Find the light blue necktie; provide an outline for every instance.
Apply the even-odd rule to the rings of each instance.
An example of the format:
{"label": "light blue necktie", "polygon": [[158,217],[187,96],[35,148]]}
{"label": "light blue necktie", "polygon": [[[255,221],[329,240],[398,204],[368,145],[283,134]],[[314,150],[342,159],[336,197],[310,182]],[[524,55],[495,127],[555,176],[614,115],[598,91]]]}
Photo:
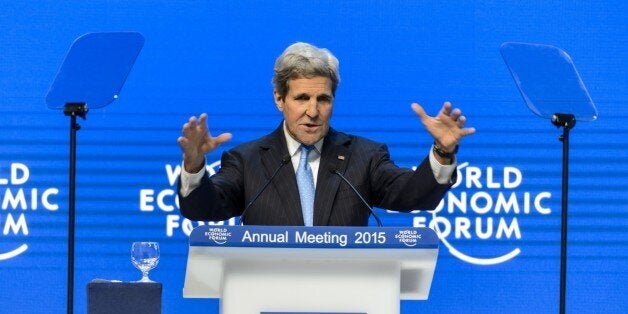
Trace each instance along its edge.
{"label": "light blue necktie", "polygon": [[299,165],[296,174],[304,222],[305,226],[313,226],[313,214],[315,190],[314,183],[313,174],[308,162],[308,158],[309,152],[315,147],[309,146],[301,145],[301,152]]}

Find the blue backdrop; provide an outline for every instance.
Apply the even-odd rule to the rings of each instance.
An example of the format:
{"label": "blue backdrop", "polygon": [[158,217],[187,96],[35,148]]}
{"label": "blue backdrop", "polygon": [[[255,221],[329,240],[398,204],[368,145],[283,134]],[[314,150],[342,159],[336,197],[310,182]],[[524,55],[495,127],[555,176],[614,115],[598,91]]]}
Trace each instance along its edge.
{"label": "blue backdrop", "polygon": [[221,151],[260,136],[277,126],[281,118],[272,101],[272,68],[275,58],[291,43],[302,40],[332,50],[340,60],[341,79],[332,120],[334,128],[388,143],[394,160],[403,167],[414,167],[426,155],[431,141],[409,105],[416,100],[434,115],[445,99],[462,108],[477,133],[463,141],[459,154],[460,180],[434,213],[397,214],[379,211],[385,225],[438,227],[441,233],[441,252],[429,301],[402,302],[402,313],[484,313],[488,312],[551,313],[558,311],[560,233],[561,131],[526,108],[498,51],[504,41],[536,42],[560,46],[571,55],[600,113],[597,122],[579,123],[572,132],[567,309],[574,312],[626,313],[628,309],[625,287],[628,277],[628,130],[628,4],[624,1],[577,2],[563,1],[112,1],[1,1],[0,6],[0,182],[0,312],[65,312],[66,293],[69,121],[60,111],[48,110],[43,99],[72,41],[81,34],[97,31],[139,31],[147,40],[117,102],[89,113],[78,134],[75,311],[85,311],[86,283],[95,278],[138,280],[141,274],[130,263],[130,243],[141,239],[161,242],[161,261],[150,276],[164,284],[163,313],[217,312],[218,301],[181,298],[189,232],[196,224],[180,217],[173,192],[181,155],[176,140],[187,117],[207,111],[212,132],[233,132],[234,139],[207,157],[210,163],[218,161]]}

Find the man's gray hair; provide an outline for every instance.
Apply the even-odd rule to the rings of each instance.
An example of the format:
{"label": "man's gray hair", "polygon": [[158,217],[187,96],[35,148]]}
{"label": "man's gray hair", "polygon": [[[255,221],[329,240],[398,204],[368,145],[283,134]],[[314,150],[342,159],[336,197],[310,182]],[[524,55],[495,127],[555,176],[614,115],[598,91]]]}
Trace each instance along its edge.
{"label": "man's gray hair", "polygon": [[335,92],[339,82],[339,77],[338,68],[339,64],[338,60],[329,50],[317,47],[307,43],[298,42],[287,47],[281,55],[277,58],[274,68],[274,76],[272,81],[275,89],[282,97],[285,97],[288,91],[288,86],[287,84],[289,80],[301,77],[310,78],[318,76],[326,77],[330,79],[332,84],[332,95],[335,96]]}

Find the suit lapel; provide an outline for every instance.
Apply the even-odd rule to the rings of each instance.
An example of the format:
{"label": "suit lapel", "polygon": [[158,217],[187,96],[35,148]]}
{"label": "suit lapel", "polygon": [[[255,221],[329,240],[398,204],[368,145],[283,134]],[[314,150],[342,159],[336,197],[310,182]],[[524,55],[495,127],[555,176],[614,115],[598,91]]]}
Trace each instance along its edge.
{"label": "suit lapel", "polygon": [[343,134],[330,129],[324,141],[318,173],[314,209],[314,225],[328,225],[334,199],[342,178],[331,172],[336,169],[343,175],[347,167],[347,163],[350,159],[350,149],[349,151],[350,138]]}
{"label": "suit lapel", "polygon": [[[281,208],[269,208],[270,214],[280,214],[285,217],[289,225],[303,225],[303,218],[295,173],[291,162],[290,161],[281,168],[271,184],[277,194],[277,200],[274,204]],[[260,144],[260,157],[265,169],[266,177],[270,178],[288,152],[283,131],[283,124],[280,124],[279,128],[274,131],[267,139]]]}

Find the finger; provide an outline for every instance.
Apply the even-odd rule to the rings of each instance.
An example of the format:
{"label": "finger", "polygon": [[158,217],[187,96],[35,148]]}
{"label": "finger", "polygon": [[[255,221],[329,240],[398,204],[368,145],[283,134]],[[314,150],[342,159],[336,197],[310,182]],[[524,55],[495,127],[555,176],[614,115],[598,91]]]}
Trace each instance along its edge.
{"label": "finger", "polygon": [[218,136],[212,139],[218,144],[216,145],[219,145],[228,141],[232,138],[232,134],[230,133],[223,133]]}
{"label": "finger", "polygon": [[191,116],[188,120],[188,122],[184,124],[183,123],[182,131],[186,137],[187,136],[188,136],[191,131],[196,125],[196,118],[195,116]]}
{"label": "finger", "polygon": [[429,118],[429,117],[425,111],[422,106],[421,106],[417,103],[413,103],[411,106],[412,110],[417,114],[422,121],[424,121]]}
{"label": "finger", "polygon": [[181,150],[184,152],[189,149],[190,143],[188,138],[182,136],[177,139],[177,142]]}
{"label": "finger", "polygon": [[205,142],[202,148],[205,153],[208,153],[214,150],[219,147],[219,146],[225,142],[229,141],[232,137],[231,133],[223,133],[216,137],[209,137]]}
{"label": "finger", "polygon": [[183,136],[189,139],[193,139],[198,138],[202,139],[204,135],[205,131],[199,130],[199,128],[194,125],[190,123],[186,123],[183,128]]}
{"label": "finger", "polygon": [[183,124],[182,131],[183,135],[186,137],[190,136],[191,130],[192,130],[190,122]]}
{"label": "finger", "polygon": [[460,116],[457,121],[458,126],[461,128],[463,127],[466,121],[466,117],[464,116]]}
{"label": "finger", "polygon": [[206,113],[202,113],[199,117],[198,121],[197,122],[197,126],[198,126],[200,131],[203,132],[208,132],[207,119],[207,115]]}
{"label": "finger", "polygon": [[464,137],[465,136],[473,134],[476,132],[476,129],[472,127],[470,128],[466,128],[462,129],[462,133]]}
{"label": "finger", "polygon": [[446,101],[447,102],[444,102],[443,106],[439,112],[439,114],[448,115],[449,117],[452,106],[450,102]]}
{"label": "finger", "polygon": [[460,109],[456,108],[457,109],[452,110],[449,116],[450,117],[452,121],[457,122],[462,113]]}

